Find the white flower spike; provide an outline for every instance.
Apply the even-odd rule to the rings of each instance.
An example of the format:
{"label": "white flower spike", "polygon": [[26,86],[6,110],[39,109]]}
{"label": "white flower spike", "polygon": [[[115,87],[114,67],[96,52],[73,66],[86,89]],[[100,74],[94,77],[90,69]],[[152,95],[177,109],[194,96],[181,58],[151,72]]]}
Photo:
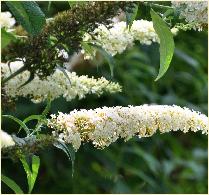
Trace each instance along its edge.
{"label": "white flower spike", "polygon": [[[29,97],[34,103],[38,103],[46,100],[48,96],[53,100],[62,96],[67,100],[65,101],[70,101],[75,98],[83,99],[88,94],[95,94],[99,96],[103,94],[104,92],[111,93],[121,92],[121,86],[117,83],[112,82],[107,80],[103,77],[96,79],[94,77],[90,77],[82,75],[83,76],[79,76],[74,72],[70,72],[66,70],[66,72],[70,80],[70,82],[61,70],[56,70],[52,75],[47,77],[45,80],[41,80],[36,76],[31,82],[21,88],[17,88],[26,82],[30,75],[29,71],[25,71],[21,73],[7,82],[4,87],[5,92],[8,96],[12,98],[25,97]],[[22,61],[11,62],[10,68],[11,66],[11,73],[8,66],[9,65],[1,63],[1,67],[2,75],[6,78],[12,73],[16,71],[24,65]]]}
{"label": "white flower spike", "polygon": [[139,138],[151,136],[158,131],[162,133],[181,130],[185,133],[191,131],[195,132],[200,131],[204,134],[208,134],[208,117],[205,115],[187,108],[182,108],[175,105],[171,106],[165,105],[144,105],[140,106],[135,106],[123,107],[119,106],[98,108],[94,110],[87,110],[83,109],[79,111],[75,110],[72,111],[68,114],[64,114],[60,112],[56,115],[51,115],[51,119],[48,120],[48,126],[54,129],[53,135],[66,142],[71,143],[76,150],[80,147],[82,141],[91,141],[96,148],[103,148],[108,146],[119,138],[123,138],[126,142],[136,134]]}

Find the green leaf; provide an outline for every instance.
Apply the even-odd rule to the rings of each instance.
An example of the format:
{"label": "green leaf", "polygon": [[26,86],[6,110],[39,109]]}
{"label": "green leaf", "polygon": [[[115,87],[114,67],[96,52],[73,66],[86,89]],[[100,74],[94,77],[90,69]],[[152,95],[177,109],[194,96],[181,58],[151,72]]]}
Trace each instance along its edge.
{"label": "green leaf", "polygon": [[81,42],[82,47],[85,51],[86,52],[92,56],[94,56],[94,52],[92,51],[95,51],[91,48],[93,47],[88,44],[91,42],[83,42],[85,41]]}
{"label": "green leaf", "polygon": [[133,8],[129,11],[126,11],[125,15],[126,13],[126,22],[127,28],[129,25],[129,29],[130,28],[137,15],[138,11],[138,4],[134,3],[136,4],[133,4]]}
{"label": "green leaf", "polygon": [[15,184],[17,183],[13,180],[2,174],[1,175],[1,180],[10,188],[17,194],[24,194],[24,193],[18,184]]}
{"label": "green leaf", "polygon": [[8,32],[3,28],[1,28],[1,49],[5,48],[11,41],[16,40],[16,38],[13,34]]}
{"label": "green leaf", "polygon": [[51,108],[51,101],[50,97],[48,97],[47,102],[47,104],[43,112],[42,111],[42,116],[45,117],[46,117],[46,116],[49,112]]}
{"label": "green leaf", "polygon": [[33,189],[35,182],[37,178],[38,173],[40,165],[40,158],[38,156],[34,155],[33,154],[32,161],[32,173],[31,184],[29,192],[30,194],[32,190]]}
{"label": "green leaf", "polygon": [[70,144],[66,145],[64,142],[57,140],[58,141],[53,144],[53,145],[58,148],[65,152],[69,160],[71,160],[72,164],[72,176],[73,178],[74,171],[74,167],[75,155],[75,151],[71,145]]}
{"label": "green leaf", "polygon": [[163,19],[169,16],[174,13],[174,9],[168,9],[163,15]]}
{"label": "green leaf", "polygon": [[[28,117],[23,120],[22,122],[25,124],[30,121],[33,120],[38,120],[38,121],[42,119],[43,119],[42,115],[32,115]],[[19,132],[22,128],[22,126],[21,126],[18,131]]]}
{"label": "green leaf", "polygon": [[110,68],[111,76],[112,78],[113,76],[113,69],[115,65],[115,62],[113,57],[108,53],[100,46],[92,43],[87,43],[90,45],[95,48],[101,53],[108,63]]}
{"label": "green leaf", "polygon": [[150,11],[153,23],[153,26],[160,40],[160,69],[157,78],[154,80],[156,81],[160,79],[166,72],[168,69],[173,56],[175,46],[172,33],[166,24],[160,16],[151,9],[151,11]]}
{"label": "green leaf", "polygon": [[32,120],[41,120],[43,118],[42,115],[32,115],[28,117],[23,120],[23,123],[26,123]]}
{"label": "green leaf", "polygon": [[32,160],[32,172],[29,165],[27,162],[25,157],[23,157],[20,159],[22,163],[27,176],[28,186],[28,193],[31,193],[33,189],[38,173],[38,172],[40,165],[40,158],[37,156],[33,155]]}
{"label": "green leaf", "polygon": [[30,131],[29,128],[24,124],[26,123],[24,123],[19,119],[11,115],[2,115],[2,116],[13,120],[21,126],[25,131],[27,135],[31,132]]}
{"label": "green leaf", "polygon": [[28,33],[34,36],[40,33],[45,23],[46,22],[44,13],[41,10],[38,5],[35,1],[7,1],[6,3],[10,10],[13,14],[14,15],[16,20],[21,24]]}

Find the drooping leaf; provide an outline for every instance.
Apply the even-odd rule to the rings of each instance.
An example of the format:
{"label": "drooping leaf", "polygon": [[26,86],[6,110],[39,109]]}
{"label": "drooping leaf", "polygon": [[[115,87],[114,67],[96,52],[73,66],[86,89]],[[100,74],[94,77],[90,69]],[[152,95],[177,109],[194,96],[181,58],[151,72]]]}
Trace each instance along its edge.
{"label": "drooping leaf", "polygon": [[71,145],[69,144],[67,145],[63,142],[58,140],[58,141],[53,144],[54,146],[60,149],[65,152],[69,160],[71,160],[72,166],[72,176],[73,178],[74,171],[74,167],[75,155],[75,151]]}
{"label": "drooping leaf", "polygon": [[65,76],[68,80],[69,82],[70,85],[71,83],[70,79],[66,71],[66,69],[60,66],[57,66],[57,70],[58,68]]}
{"label": "drooping leaf", "polygon": [[5,48],[10,42],[16,40],[16,38],[12,33],[8,32],[3,28],[1,28],[1,49]]}
{"label": "drooping leaf", "polygon": [[113,57],[100,46],[92,43],[87,43],[98,50],[102,55],[108,63],[110,68],[111,75],[113,78],[113,69],[115,65],[115,62]]}
{"label": "drooping leaf", "polygon": [[[33,120],[38,120],[38,121],[42,119],[43,118],[42,115],[32,115],[28,117],[23,120],[22,122],[25,124],[30,121]],[[22,128],[22,126],[21,126],[18,131],[19,132]]]}
{"label": "drooping leaf", "polygon": [[135,3],[131,9],[131,10],[126,11],[125,15],[126,13],[126,22],[127,28],[129,25],[129,29],[130,28],[137,15],[138,11],[138,4]]}
{"label": "drooping leaf", "polygon": [[174,51],[175,46],[172,33],[171,32],[167,25],[159,15],[151,9],[151,11],[150,11],[153,23],[153,26],[160,40],[160,67],[158,75],[155,81],[159,80],[166,72],[168,69],[172,59]]}
{"label": "drooping leaf", "polygon": [[31,172],[30,166],[26,160],[25,156],[20,159],[21,161],[27,176],[28,186],[28,193],[31,193],[33,189],[37,176],[40,165],[40,158],[37,156],[33,155],[32,160],[32,170]]}
{"label": "drooping leaf", "polygon": [[41,120],[42,119],[42,115],[32,115],[28,117],[23,120],[23,123],[26,123],[32,120]]}
{"label": "drooping leaf", "polygon": [[24,123],[19,119],[11,115],[2,115],[2,116],[13,120],[21,126],[25,131],[27,135],[31,132],[30,131],[29,128],[24,124],[26,123]]}
{"label": "drooping leaf", "polygon": [[30,35],[34,36],[40,33],[45,23],[46,22],[44,13],[41,10],[38,5],[35,1],[7,1],[6,3],[10,10],[13,14],[18,23],[20,23],[24,28]]}
{"label": "drooping leaf", "polygon": [[24,194],[24,193],[18,184],[13,180],[6,176],[2,174],[1,175],[1,180],[10,188],[17,194]]}

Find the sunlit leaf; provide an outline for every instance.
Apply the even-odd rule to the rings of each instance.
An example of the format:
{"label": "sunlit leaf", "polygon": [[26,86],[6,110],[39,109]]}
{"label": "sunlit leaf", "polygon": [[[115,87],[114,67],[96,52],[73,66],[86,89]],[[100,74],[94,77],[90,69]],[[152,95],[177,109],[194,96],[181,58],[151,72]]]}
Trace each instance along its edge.
{"label": "sunlit leaf", "polygon": [[40,158],[37,156],[33,155],[32,158],[32,170],[31,172],[30,166],[26,160],[25,156],[20,159],[21,161],[27,176],[28,186],[28,193],[31,193],[33,189],[37,176],[40,165]]}
{"label": "sunlit leaf", "polygon": [[151,9],[151,11],[150,11],[153,23],[153,26],[160,40],[160,67],[158,75],[155,81],[159,80],[166,72],[168,69],[172,59],[174,51],[175,46],[174,43],[173,36],[170,30],[167,25],[159,15]]}

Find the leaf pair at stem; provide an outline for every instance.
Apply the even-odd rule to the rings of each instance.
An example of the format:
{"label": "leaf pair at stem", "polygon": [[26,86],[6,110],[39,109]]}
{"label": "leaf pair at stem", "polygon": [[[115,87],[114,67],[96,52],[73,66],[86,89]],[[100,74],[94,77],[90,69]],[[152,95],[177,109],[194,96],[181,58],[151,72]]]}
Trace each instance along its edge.
{"label": "leaf pair at stem", "polygon": [[[34,155],[33,154],[31,165],[32,169],[31,170],[30,165],[27,161],[25,156],[24,156],[19,160],[21,161],[27,176],[28,188],[28,193],[31,193],[34,187],[35,182],[37,178],[38,173],[40,165],[40,158],[38,156]],[[10,188],[17,194],[22,194],[24,193],[20,186],[13,180],[10,178],[2,174],[1,175],[1,180]]]}

